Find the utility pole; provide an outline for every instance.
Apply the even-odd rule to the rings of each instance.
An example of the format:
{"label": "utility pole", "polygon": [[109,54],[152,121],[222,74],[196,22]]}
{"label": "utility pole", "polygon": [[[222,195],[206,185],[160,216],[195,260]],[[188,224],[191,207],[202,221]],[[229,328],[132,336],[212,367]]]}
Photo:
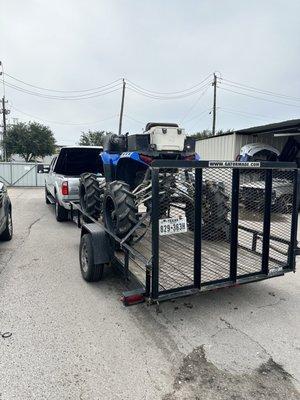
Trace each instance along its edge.
{"label": "utility pole", "polygon": [[119,121],[119,127],[118,134],[121,135],[122,127],[123,114],[124,106],[125,91],[126,83],[124,79],[123,80],[122,97],[121,103],[121,107]]}
{"label": "utility pole", "polygon": [[[2,98],[2,110],[1,110],[3,122],[3,135],[2,139],[4,140],[6,138],[7,128],[6,119],[6,115],[9,114],[9,110],[7,110],[5,106],[6,102],[4,95]],[[6,150],[4,144],[3,146],[3,156],[5,162],[6,160]]]}
{"label": "utility pole", "polygon": [[217,77],[215,73],[214,74],[214,79],[212,85],[214,87],[213,104],[213,116],[212,129],[212,133],[213,137],[215,135],[216,119],[216,97],[217,81]]}

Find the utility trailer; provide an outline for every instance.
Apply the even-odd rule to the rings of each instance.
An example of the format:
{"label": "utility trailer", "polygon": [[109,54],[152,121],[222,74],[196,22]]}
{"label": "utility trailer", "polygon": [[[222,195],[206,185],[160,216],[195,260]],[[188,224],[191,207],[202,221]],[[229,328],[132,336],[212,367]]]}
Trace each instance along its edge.
{"label": "utility trailer", "polygon": [[[152,195],[147,207],[143,206],[139,210],[139,220],[127,235],[121,239],[97,220],[85,212],[76,204],[72,204],[72,213],[78,209],[78,225],[81,229],[80,260],[81,271],[85,280],[90,281],[101,280],[104,265],[115,265],[122,273],[126,281],[130,283],[131,290],[123,291],[123,301],[125,305],[146,301],[159,305],[160,301],[226,287],[235,286],[281,276],[288,272],[295,272],[295,259],[299,252],[297,245],[297,172],[296,163],[270,162],[191,161],[177,160],[154,160],[151,165]],[[208,214],[203,208],[210,200],[205,188],[221,185],[226,196],[226,229],[222,228],[223,235],[210,234],[202,228],[206,225],[202,218],[216,218],[220,210],[211,208]],[[250,209],[243,204],[240,190],[244,182],[259,180],[264,187],[260,194],[263,198],[263,207]],[[272,200],[274,193],[272,187],[275,179],[282,179],[289,185],[292,196],[292,206],[284,212]],[[176,193],[181,193],[177,200],[164,204],[159,179],[162,174],[176,176]],[[189,202],[183,203],[182,198],[190,194],[186,176],[193,176],[194,183],[193,200],[190,213],[187,209]],[[84,216],[84,224],[80,215]]]}

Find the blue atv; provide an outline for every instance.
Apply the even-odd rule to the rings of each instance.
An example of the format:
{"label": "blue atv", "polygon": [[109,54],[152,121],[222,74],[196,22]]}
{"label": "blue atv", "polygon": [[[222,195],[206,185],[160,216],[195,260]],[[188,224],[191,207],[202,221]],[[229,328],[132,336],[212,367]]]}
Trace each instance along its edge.
{"label": "blue atv", "polygon": [[[139,210],[146,210],[150,215],[152,203],[151,164],[154,159],[196,160],[200,158],[195,152],[195,142],[193,138],[187,137],[183,129],[176,124],[164,123],[147,123],[144,133],[133,135],[108,135],[105,139],[103,151],[100,155],[101,173],[97,175],[89,173],[82,174],[80,181],[80,201],[82,209],[89,215],[96,219],[102,218],[105,225],[108,229],[120,238],[125,238],[139,221],[140,215]],[[186,217],[189,229],[194,231],[194,171],[161,170],[159,174],[159,211],[162,218],[170,216],[171,207],[182,210]],[[206,237],[217,238],[228,236],[228,224],[227,220],[228,208],[228,198],[225,193],[224,185],[212,182],[204,182],[203,187],[203,231]]]}

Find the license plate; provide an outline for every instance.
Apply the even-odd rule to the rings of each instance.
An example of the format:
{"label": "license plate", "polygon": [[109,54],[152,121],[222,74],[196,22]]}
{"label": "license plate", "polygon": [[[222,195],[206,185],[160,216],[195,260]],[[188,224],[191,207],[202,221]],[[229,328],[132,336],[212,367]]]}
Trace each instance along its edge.
{"label": "license plate", "polygon": [[185,217],[181,217],[183,218],[174,218],[160,219],[159,222],[159,234],[162,235],[169,235],[187,232],[187,222]]}

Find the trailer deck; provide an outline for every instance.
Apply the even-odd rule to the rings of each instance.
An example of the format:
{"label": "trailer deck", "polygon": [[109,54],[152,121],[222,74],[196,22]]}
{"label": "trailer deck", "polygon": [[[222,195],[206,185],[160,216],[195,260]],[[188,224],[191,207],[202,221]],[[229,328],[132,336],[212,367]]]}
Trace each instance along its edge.
{"label": "trailer deck", "polygon": [[[181,287],[193,285],[194,273],[193,263],[194,235],[192,231],[187,233],[177,234],[166,236],[160,241],[160,255],[159,260],[160,270],[159,291],[166,291],[176,287]],[[230,241],[220,241],[202,240],[202,252],[201,256],[202,264],[202,284],[204,285],[223,280],[229,279],[230,249]],[[238,232],[239,241],[238,250],[237,276],[241,278],[250,275],[260,272],[262,259],[262,241],[258,239],[257,248],[257,253],[252,252],[252,247],[253,233],[247,231],[244,229],[251,229],[263,236],[261,216],[257,216],[258,221],[245,221],[241,222]],[[278,267],[284,267],[287,263],[290,221],[290,216],[282,216],[274,215],[272,221],[274,224],[272,231],[273,240],[270,240],[271,246],[273,242],[274,248],[270,248],[269,270],[279,270]],[[144,237],[132,247],[138,252],[144,256],[150,263],[152,256],[152,250],[151,229],[148,229]],[[129,270],[137,277],[139,281],[143,282],[145,278],[146,266],[139,258],[129,256]],[[124,251],[118,251],[115,256],[121,263],[124,259]],[[286,243],[278,242],[278,239],[286,240]],[[281,237],[283,233],[286,237]]]}

